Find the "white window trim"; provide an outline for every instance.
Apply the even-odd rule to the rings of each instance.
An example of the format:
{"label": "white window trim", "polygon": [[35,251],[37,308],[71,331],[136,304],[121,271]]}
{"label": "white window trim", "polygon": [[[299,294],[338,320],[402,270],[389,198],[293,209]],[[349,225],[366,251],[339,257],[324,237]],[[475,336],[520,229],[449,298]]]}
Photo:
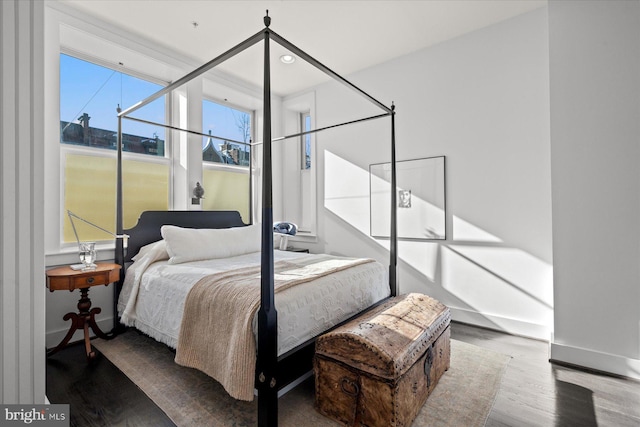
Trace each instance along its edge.
{"label": "white window trim", "polygon": [[[307,191],[309,195],[309,207],[310,217],[303,220],[309,224],[308,230],[303,231],[299,230],[297,234],[289,239],[293,241],[317,242],[317,156],[316,151],[317,143],[316,133],[311,133],[311,168],[307,170],[301,168],[302,150],[302,144],[299,138],[296,139],[295,150],[291,147],[287,147],[287,164],[296,166],[292,168],[288,168],[283,172],[282,194],[297,194],[295,205],[285,197],[283,201],[284,220],[298,218],[302,215],[301,197],[302,191]],[[290,134],[301,132],[301,122],[300,117],[302,113],[309,113],[311,120],[311,129],[316,129],[316,120],[315,91],[305,93],[283,99],[283,117],[285,134]],[[305,189],[301,188],[303,174],[309,174],[309,186]],[[295,161],[289,157],[295,155]]]}
{"label": "white window trim", "polygon": [[[307,170],[306,165],[306,139],[307,135],[302,135],[300,138],[300,170]],[[299,113],[300,123],[300,132],[306,131],[305,126],[306,119],[308,116],[311,120],[311,115],[309,111]],[[313,164],[313,158],[310,158],[311,164]],[[309,135],[310,139],[313,135]],[[311,157],[311,152],[309,156]],[[311,169],[311,165],[309,169]]]}
{"label": "white window trim", "polygon": [[[123,61],[125,73],[164,85],[181,77],[201,65],[190,58],[148,41],[142,41],[134,35],[112,24],[96,19],[62,3],[50,2],[45,8],[45,121],[44,125],[45,145],[45,193],[44,207],[48,213],[45,217],[45,249],[47,265],[58,265],[78,262],[75,249],[61,247],[62,237],[61,223],[64,219],[61,211],[64,201],[62,195],[63,188],[61,163],[64,149],[59,140],[60,120],[59,97],[59,84],[60,52],[118,70],[118,63]],[[190,103],[200,102],[204,94],[216,93],[216,98],[227,98],[243,110],[253,111],[253,142],[258,132],[257,114],[261,107],[261,89],[250,86],[232,76],[217,74],[213,70],[195,82],[200,88],[194,95],[198,100],[190,99]],[[175,164],[171,163],[170,196],[169,205],[171,209],[178,208],[175,199],[191,198],[191,186],[186,194],[176,194],[184,192],[182,186],[176,188]],[[202,175],[202,156],[189,156],[189,179]],[[171,151],[178,146],[169,142],[171,132],[166,132],[165,161],[174,163],[177,153]],[[166,103],[168,116],[174,124],[179,112],[174,97],[168,97]],[[113,259],[112,247],[98,251],[98,260]],[[137,153],[123,153],[123,158],[128,159]],[[106,149],[104,155],[115,154]],[[144,161],[158,161],[149,159],[145,157]],[[93,56],[98,51],[101,57]],[[201,122],[201,113],[196,120]],[[234,167],[228,165],[216,167]]]}
{"label": "white window trim", "polygon": [[[60,165],[59,174],[60,178],[59,191],[59,206],[63,208],[65,196],[64,192],[65,184],[66,154],[80,154],[113,159],[117,158],[117,151],[103,148],[93,148],[61,143],[58,138],[60,157]],[[171,132],[167,131],[164,138],[165,144],[165,152],[163,157],[142,154],[123,151],[122,156],[123,161],[132,160],[165,165],[169,166],[169,208],[171,204],[173,188],[172,184],[173,180],[172,168],[170,167],[171,149]],[[169,83],[133,70],[118,70],[117,65],[72,49],[61,47],[60,53],[113,70],[163,86]],[[61,253],[75,252],[76,248],[75,244],[63,241],[63,224],[66,217],[60,214],[59,219],[59,245]],[[115,243],[108,243],[100,242],[97,246],[97,252],[114,250]],[[165,120],[168,121],[171,116],[171,106],[170,97],[165,96]],[[121,106],[122,109],[129,106]]]}
{"label": "white window trim", "polygon": [[[256,140],[255,136],[256,120],[256,111],[252,109],[230,102],[227,100],[221,100],[213,96],[203,95],[202,100],[218,104],[218,105],[227,106],[233,109],[249,114],[251,122],[250,143],[254,142]],[[249,172],[249,166],[232,165],[213,162],[207,162],[203,160],[203,168],[212,169],[240,171],[245,169],[247,174]],[[202,135],[209,131],[202,126]],[[253,147],[250,147],[251,152]]]}
{"label": "white window trim", "polygon": [[[77,262],[76,249],[73,244],[63,243],[62,227],[65,217],[61,211],[64,204],[64,160],[67,153],[84,153],[98,156],[115,157],[116,153],[112,150],[92,149],[61,144],[59,139],[60,121],[60,54],[68,55],[119,71],[119,62],[123,62],[125,66],[121,71],[133,76],[161,85],[187,72],[187,68],[177,67],[178,61],[159,54],[154,57],[155,49],[143,46],[131,41],[122,31],[113,31],[108,24],[101,22],[58,4],[51,4],[45,10],[46,27],[45,46],[46,91],[45,98],[45,206],[47,212],[45,223],[45,248],[47,265],[55,265],[73,263]],[[170,136],[167,132],[164,158],[140,155],[135,153],[123,153],[123,159],[133,159],[152,162],[168,163],[171,155]],[[98,247],[98,260],[104,260],[113,258],[113,243]],[[101,46],[88,52],[87,45],[88,38]],[[171,115],[171,103],[168,98],[165,105],[167,117]],[[91,52],[100,52],[101,57],[94,56]],[[79,34],[77,38],[68,36],[71,33]],[[115,62],[114,57],[122,58]]]}

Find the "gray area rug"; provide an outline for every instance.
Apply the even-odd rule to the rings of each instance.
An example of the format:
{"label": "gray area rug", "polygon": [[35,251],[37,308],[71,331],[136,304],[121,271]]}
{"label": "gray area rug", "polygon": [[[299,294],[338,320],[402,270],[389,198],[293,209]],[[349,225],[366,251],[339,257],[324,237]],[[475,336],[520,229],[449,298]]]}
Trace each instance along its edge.
{"label": "gray area rug", "polygon": [[[134,330],[130,330],[112,340],[93,339],[94,346],[113,363],[141,389],[180,427],[203,426],[239,427],[256,425],[257,403],[240,401],[231,398],[217,382],[199,371],[177,365],[174,361],[174,352],[168,347]],[[504,372],[511,357],[459,341],[451,340],[451,367],[443,376],[414,421],[413,427],[440,426],[484,426],[490,412]],[[279,425],[283,427],[320,426],[335,427],[341,425],[315,411],[313,378],[310,378],[279,399]]]}

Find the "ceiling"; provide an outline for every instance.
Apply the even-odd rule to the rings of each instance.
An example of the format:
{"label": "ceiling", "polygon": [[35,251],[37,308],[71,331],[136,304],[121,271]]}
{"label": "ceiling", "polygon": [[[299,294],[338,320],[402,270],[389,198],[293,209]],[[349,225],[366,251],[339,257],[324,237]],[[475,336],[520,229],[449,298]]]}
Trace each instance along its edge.
{"label": "ceiling", "polygon": [[[209,61],[263,29],[263,18],[267,9],[272,20],[269,28],[339,74],[343,76],[493,24],[546,5],[548,0],[505,0],[321,1],[227,1],[205,0],[57,0],[61,3],[124,29],[140,38],[175,52],[199,64]],[[329,77],[316,71],[300,60],[288,66],[276,59],[286,52],[283,47],[272,44],[272,92],[283,96],[323,82]],[[217,70],[256,87],[261,87],[262,63],[262,48],[260,43],[234,58],[221,64]]]}

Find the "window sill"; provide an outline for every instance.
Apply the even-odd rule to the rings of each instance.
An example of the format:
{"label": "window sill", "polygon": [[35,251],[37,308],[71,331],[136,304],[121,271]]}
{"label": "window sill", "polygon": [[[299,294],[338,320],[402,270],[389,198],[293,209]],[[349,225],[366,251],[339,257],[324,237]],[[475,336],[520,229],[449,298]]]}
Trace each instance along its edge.
{"label": "window sill", "polygon": [[300,242],[313,243],[317,243],[318,239],[317,235],[311,233],[299,232],[294,236],[289,236],[289,241],[292,242]]}
{"label": "window sill", "polygon": [[[48,267],[64,265],[76,264],[80,262],[79,259],[77,247],[75,246],[62,248],[58,253],[50,253],[45,255],[45,265]],[[96,248],[96,261],[113,261],[115,253],[115,246],[106,244],[107,245],[101,245]]]}

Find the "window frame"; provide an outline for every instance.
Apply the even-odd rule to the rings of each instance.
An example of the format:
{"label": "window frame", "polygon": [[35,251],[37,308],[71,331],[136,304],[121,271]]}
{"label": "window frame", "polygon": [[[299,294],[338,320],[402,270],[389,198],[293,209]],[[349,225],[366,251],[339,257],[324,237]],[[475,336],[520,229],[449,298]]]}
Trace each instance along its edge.
{"label": "window frame", "polygon": [[[165,85],[180,78],[202,64],[147,40],[140,40],[135,34],[107,23],[78,10],[59,3],[51,3],[45,8],[44,49],[45,80],[44,85],[44,140],[44,169],[45,185],[43,207],[47,212],[44,225],[44,238],[46,265],[57,265],[77,263],[77,247],[69,243],[62,247],[63,233],[62,226],[66,216],[64,209],[64,145],[78,149],[77,145],[61,144],[60,139],[60,53],[113,69],[120,70],[119,63],[123,62],[127,74],[159,84]],[[236,108],[253,112],[253,134],[259,136],[261,124],[257,119],[262,108],[261,92],[252,87],[241,84],[234,84],[214,73],[208,73],[166,96],[165,105],[166,123],[175,124],[189,121],[189,129],[197,129],[201,122],[201,114],[197,114],[200,102],[211,94],[218,98],[233,100]],[[166,131],[164,161],[168,162],[170,174],[169,209],[199,210],[191,202],[193,185],[202,178],[202,155],[191,156],[190,145],[184,146],[182,132]],[[114,240],[97,247],[99,261],[113,259]],[[256,189],[251,176],[251,215],[255,215],[256,203]],[[107,156],[118,154],[112,150],[91,150],[91,154]],[[140,160],[137,153],[123,152],[123,160]],[[232,165],[217,165],[218,168],[240,168]],[[155,156],[144,155],[142,161],[149,161],[148,157],[159,158]]]}
{"label": "window frame", "polygon": [[[66,155],[71,154],[79,154],[112,159],[117,159],[117,150],[62,143],[59,131],[57,138],[59,153],[59,212],[58,245],[61,252],[75,250],[77,242],[64,242],[64,224],[67,217],[64,212],[65,206],[65,189]],[[68,47],[60,46],[58,54],[58,71],[60,62],[60,55],[66,55],[102,67],[165,87],[169,82],[151,76],[145,73],[130,69],[124,70],[117,70],[119,65],[101,58],[92,56]],[[166,130],[164,140],[164,156],[151,155],[126,151],[122,151],[122,161],[130,160],[165,165],[169,170],[168,207],[172,209],[173,191],[173,170],[171,166],[172,150],[172,132]],[[164,117],[165,123],[170,123],[172,115],[172,96],[164,95],[165,105]],[[97,242],[98,249],[109,249],[115,246],[110,239],[106,238]],[[59,102],[58,107],[57,121],[59,130],[61,120]],[[59,83],[62,75],[58,74],[58,88],[59,100],[62,96]],[[123,109],[128,107],[121,105]]]}
{"label": "window frame", "polygon": [[[311,134],[305,134],[300,136],[301,170],[308,170],[312,168],[313,164],[312,148],[311,145],[312,141]],[[301,132],[306,132],[311,130],[311,111],[300,112],[300,128]],[[307,168],[307,161],[306,157],[307,151],[307,138],[309,141],[309,165]],[[306,123],[309,118],[309,129],[307,129]]]}
{"label": "window frame", "polygon": [[[304,157],[304,138],[297,140],[295,154],[296,158],[290,157],[286,149],[284,156],[287,160],[283,169],[282,186],[284,193],[297,196],[283,198],[283,217],[295,221],[299,227],[297,234],[289,239],[313,243],[317,242],[317,180],[318,168],[317,145],[318,137],[317,133],[310,133],[311,157],[311,166],[308,170],[301,167],[301,161]],[[317,129],[316,104],[316,95],[314,90],[285,98],[282,103],[284,124],[284,132],[288,134],[302,132],[305,127],[301,118],[303,113],[307,113],[310,118],[310,130]],[[306,206],[304,201],[303,192],[306,192],[308,199]],[[292,162],[293,167],[286,166],[287,162]]]}
{"label": "window frame", "polygon": [[[249,201],[248,206],[247,218],[242,217],[245,222],[252,223],[255,215],[253,211],[254,207],[254,194],[251,170],[253,166],[255,152],[252,145],[249,145],[249,165],[246,166],[206,161],[201,157],[202,171],[202,180],[204,181],[205,171],[220,171],[224,172],[245,174],[249,176],[248,183],[248,189],[247,187]],[[227,100],[222,101],[218,98],[210,95],[203,94],[202,99],[203,111],[205,102],[209,102],[223,106],[227,106],[232,109],[245,113],[249,115],[251,125],[248,145],[255,141],[256,129],[256,120],[257,112],[256,110],[240,106]],[[205,134],[207,130],[204,127],[204,112],[202,115],[202,134]]]}
{"label": "window frame", "polygon": [[[222,101],[215,97],[203,94],[202,99],[202,103],[204,106],[204,102],[210,102],[222,106],[227,106],[231,109],[245,113],[249,115],[251,125],[250,129],[249,142],[246,144],[251,144],[255,140],[256,116],[256,111],[235,104],[228,101]],[[249,145],[249,154],[250,164],[247,166],[224,163],[213,162],[202,160],[203,168],[211,168],[208,166],[215,166],[223,168],[242,169],[247,169],[247,173],[251,168],[251,161],[253,154],[253,147]],[[204,122],[202,128],[202,134],[204,135],[208,130],[204,128]]]}

